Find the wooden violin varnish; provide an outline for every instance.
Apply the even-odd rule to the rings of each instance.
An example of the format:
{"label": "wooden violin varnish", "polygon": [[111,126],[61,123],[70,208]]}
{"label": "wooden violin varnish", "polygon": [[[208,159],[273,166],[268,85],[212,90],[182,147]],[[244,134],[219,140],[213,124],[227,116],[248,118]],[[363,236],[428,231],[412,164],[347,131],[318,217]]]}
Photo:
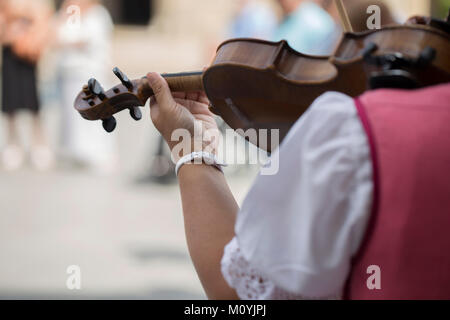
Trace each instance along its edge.
{"label": "wooden violin varnish", "polygon": [[[355,97],[369,89],[384,88],[394,88],[413,89],[450,81],[450,37],[447,29],[448,23],[432,19],[426,24],[392,25],[376,30],[359,33],[351,33],[352,27],[341,0],[336,2],[346,32],[343,36],[334,54],[330,56],[311,56],[297,52],[290,47],[286,41],[272,42],[254,39],[232,39],[221,44],[211,65],[203,72],[193,72],[169,74],[162,74],[173,92],[205,91],[215,112],[233,129],[279,130],[282,139],[292,126],[309,107],[316,98],[328,91],[336,91]],[[131,81],[117,68],[113,71],[122,83],[105,92],[96,79],[91,79],[76,98],[75,107],[86,120],[102,120],[104,128],[109,132],[115,129],[116,125],[114,114],[129,108],[132,118],[140,120],[139,106],[144,106],[153,93],[146,78]],[[258,146],[258,141],[250,141]]]}

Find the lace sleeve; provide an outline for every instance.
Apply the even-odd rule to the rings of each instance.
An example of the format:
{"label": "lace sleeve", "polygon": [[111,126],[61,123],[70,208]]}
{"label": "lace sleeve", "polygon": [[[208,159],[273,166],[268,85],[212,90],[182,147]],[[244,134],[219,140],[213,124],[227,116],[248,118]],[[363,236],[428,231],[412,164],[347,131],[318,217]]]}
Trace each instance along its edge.
{"label": "lace sleeve", "polygon": [[236,237],[225,247],[224,255],[222,261],[222,273],[225,279],[230,286],[235,289],[240,299],[245,300],[302,300],[307,298],[287,292],[278,288],[268,279],[261,274],[257,269],[250,266],[241,253]]}

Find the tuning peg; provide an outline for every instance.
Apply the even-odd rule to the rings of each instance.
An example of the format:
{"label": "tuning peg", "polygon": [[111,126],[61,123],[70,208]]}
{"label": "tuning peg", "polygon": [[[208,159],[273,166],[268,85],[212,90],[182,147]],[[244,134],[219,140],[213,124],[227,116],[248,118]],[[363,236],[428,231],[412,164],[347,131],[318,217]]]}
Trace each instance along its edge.
{"label": "tuning peg", "polygon": [[97,95],[101,100],[105,100],[106,98],[106,96],[104,90],[100,84],[95,78],[91,78],[88,82],[88,87],[92,94]]}
{"label": "tuning peg", "polygon": [[130,114],[133,119],[137,121],[141,120],[142,118],[142,113],[139,107],[133,107],[128,110],[130,110]]}
{"label": "tuning peg", "polygon": [[117,122],[115,118],[113,117],[112,117],[102,120],[102,125],[106,132],[110,133],[114,131],[117,125]]}
{"label": "tuning peg", "polygon": [[429,65],[436,57],[437,53],[435,49],[431,47],[428,47],[424,48],[416,62],[418,66],[423,67]]}
{"label": "tuning peg", "polygon": [[113,72],[119,79],[122,83],[127,89],[131,90],[133,89],[133,85],[131,81],[129,79],[119,68],[115,67],[113,70]]}
{"label": "tuning peg", "polygon": [[362,52],[363,59],[368,63],[379,65],[381,64],[381,60],[378,56],[374,56],[374,54],[378,49],[379,48],[378,45],[372,42],[368,43]]}

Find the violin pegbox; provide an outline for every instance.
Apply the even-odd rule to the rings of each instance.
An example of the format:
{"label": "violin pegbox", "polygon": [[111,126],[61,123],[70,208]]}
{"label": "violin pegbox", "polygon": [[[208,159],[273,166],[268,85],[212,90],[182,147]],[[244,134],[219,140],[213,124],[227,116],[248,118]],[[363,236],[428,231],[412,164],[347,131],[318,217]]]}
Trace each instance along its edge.
{"label": "violin pegbox", "polygon": [[142,120],[142,113],[139,107],[144,106],[148,97],[142,95],[140,88],[143,80],[131,80],[117,67],[112,71],[120,81],[120,84],[107,91],[105,91],[99,81],[93,78],[88,81],[88,84],[83,86],[82,90],[77,97],[75,101],[75,109],[87,120],[95,121],[101,120],[104,128],[108,133],[113,132],[117,125],[117,121],[113,115],[125,109],[129,109],[130,114],[133,119],[137,121]]}

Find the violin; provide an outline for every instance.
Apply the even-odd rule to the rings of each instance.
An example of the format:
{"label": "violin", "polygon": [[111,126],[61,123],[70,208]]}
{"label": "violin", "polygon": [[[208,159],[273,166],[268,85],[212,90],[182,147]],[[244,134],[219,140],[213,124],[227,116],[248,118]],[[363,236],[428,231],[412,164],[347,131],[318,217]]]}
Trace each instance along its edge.
{"label": "violin", "polygon": [[[311,56],[297,52],[290,47],[286,41],[274,42],[252,39],[237,39],[229,40],[221,44],[211,65],[205,71],[163,75],[173,92],[205,91],[211,103],[211,110],[225,121],[232,128],[244,132],[249,129],[268,129],[269,140],[271,129],[279,129],[281,139],[285,136],[292,126],[309,107],[316,98],[327,91],[337,91],[355,97],[370,89],[385,88],[414,89],[450,81],[450,34],[448,30],[449,21],[437,22],[433,18],[425,24],[399,25],[388,26],[381,29],[359,33],[345,32],[333,55],[329,56]],[[102,88],[98,81],[91,79],[76,98],[75,108],[86,120],[102,120],[104,129],[109,132],[115,129],[116,121],[113,115],[128,108],[134,120],[140,120],[142,116],[139,107],[145,105],[147,100],[154,94],[146,79],[131,80],[116,67],[113,71],[122,83],[107,91]],[[244,137],[251,142],[270,152],[270,144],[258,141],[258,137]]]}

